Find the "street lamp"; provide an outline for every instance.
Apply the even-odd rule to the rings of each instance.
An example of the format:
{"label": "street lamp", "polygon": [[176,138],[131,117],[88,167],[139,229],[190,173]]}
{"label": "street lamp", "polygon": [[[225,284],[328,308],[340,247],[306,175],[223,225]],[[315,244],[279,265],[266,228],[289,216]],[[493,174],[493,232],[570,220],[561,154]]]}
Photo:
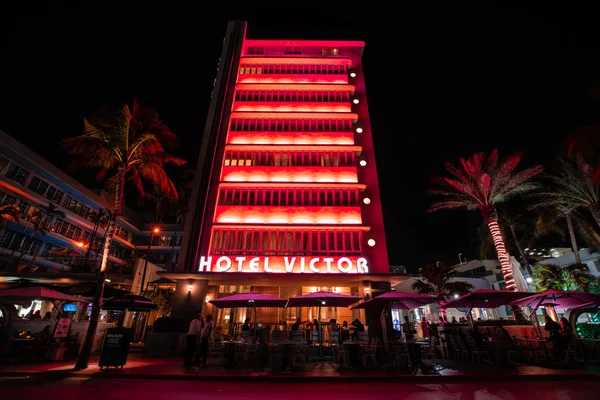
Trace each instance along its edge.
{"label": "street lamp", "polygon": [[154,235],[158,235],[160,232],[160,228],[158,227],[154,227],[151,231],[151,232],[148,245],[144,267],[140,291],[144,291],[144,287],[147,270],[148,261],[151,247]]}

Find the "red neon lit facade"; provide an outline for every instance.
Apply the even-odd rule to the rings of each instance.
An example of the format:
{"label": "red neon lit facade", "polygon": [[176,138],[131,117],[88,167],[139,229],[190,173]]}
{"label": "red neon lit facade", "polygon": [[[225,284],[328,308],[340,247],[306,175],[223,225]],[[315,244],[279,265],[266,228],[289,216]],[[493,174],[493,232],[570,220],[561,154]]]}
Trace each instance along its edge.
{"label": "red neon lit facade", "polygon": [[[209,257],[213,273],[216,264],[224,272],[292,272],[315,273],[388,273],[387,254],[373,145],[361,59],[364,43],[339,41],[280,41],[244,39],[239,53],[232,56],[235,76],[224,102],[221,132],[213,154],[210,182],[205,201],[204,220],[194,264],[208,266]],[[260,258],[250,267],[256,257]]]}

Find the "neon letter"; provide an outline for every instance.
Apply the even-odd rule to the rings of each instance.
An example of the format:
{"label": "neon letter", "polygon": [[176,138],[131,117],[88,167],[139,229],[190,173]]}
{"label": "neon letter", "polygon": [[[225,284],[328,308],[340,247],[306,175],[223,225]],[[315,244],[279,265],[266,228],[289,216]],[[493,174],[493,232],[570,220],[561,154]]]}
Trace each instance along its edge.
{"label": "neon letter", "polygon": [[255,257],[250,260],[249,267],[252,272],[259,272],[258,267],[260,258],[259,257]]}
{"label": "neon letter", "polygon": [[368,273],[368,267],[366,258],[362,257],[357,259],[357,272],[360,273]]}
{"label": "neon letter", "polygon": [[296,259],[296,257],[291,257],[291,263],[289,257],[284,257],[284,259],[286,271],[287,272],[289,273],[293,271],[293,269]]}
{"label": "neon letter", "polygon": [[327,269],[327,273],[331,273],[331,263],[335,260],[332,258],[324,258],[323,260],[326,264]]}
{"label": "neon letter", "polygon": [[[216,267],[218,272],[224,272],[228,271],[231,267],[232,262],[230,258],[226,256],[221,256],[223,257],[218,258],[216,262]],[[225,262],[225,266],[221,265],[224,260]]]}
{"label": "neon letter", "polygon": [[265,257],[264,260],[264,268],[265,272],[273,272],[273,271],[269,266],[269,257]]}
{"label": "neon letter", "polygon": [[317,262],[319,262],[319,257],[311,259],[309,266],[310,270],[314,272],[318,273],[321,271],[317,268],[315,268],[314,264]]}
{"label": "neon letter", "polygon": [[238,272],[243,272],[243,263],[246,259],[246,257],[236,257],[235,259],[238,263]]}
{"label": "neon letter", "polygon": [[[350,259],[346,257],[341,257],[338,261],[337,265],[338,269],[341,273],[350,273],[352,269],[352,263]],[[345,268],[343,265],[345,262],[347,265]]]}
{"label": "neon letter", "polygon": [[212,257],[208,256],[210,257],[201,256],[199,266],[199,272],[209,272],[211,269],[211,265]]}

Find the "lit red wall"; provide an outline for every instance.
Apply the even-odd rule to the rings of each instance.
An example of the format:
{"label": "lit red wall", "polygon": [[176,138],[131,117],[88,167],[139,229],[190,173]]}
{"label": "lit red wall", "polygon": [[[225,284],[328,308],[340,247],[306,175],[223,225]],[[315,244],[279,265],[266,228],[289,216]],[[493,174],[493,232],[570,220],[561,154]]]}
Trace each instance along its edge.
{"label": "lit red wall", "polygon": [[[353,259],[359,256],[367,259],[370,273],[388,273],[388,261],[373,145],[361,59],[364,42],[310,41],[279,41],[245,40],[240,62],[236,91],[228,108],[231,113],[227,137],[218,147],[215,156],[218,167],[213,173],[215,185],[209,197],[207,210],[213,221],[207,224],[200,254],[211,256],[222,254],[227,239],[219,235],[220,253],[212,242],[216,230],[290,233],[311,230],[326,233],[312,239],[310,244],[301,243],[302,251],[279,253],[275,250],[253,250],[252,255],[285,256],[324,256],[323,246],[332,246],[330,256],[345,257],[339,246],[349,246],[344,232],[360,232],[360,255],[356,251],[356,243],[352,243],[352,251],[346,254]],[[232,152],[245,154],[244,159],[232,158]],[[310,246],[319,246],[319,251],[312,254]],[[244,246],[242,238],[234,247]]]}

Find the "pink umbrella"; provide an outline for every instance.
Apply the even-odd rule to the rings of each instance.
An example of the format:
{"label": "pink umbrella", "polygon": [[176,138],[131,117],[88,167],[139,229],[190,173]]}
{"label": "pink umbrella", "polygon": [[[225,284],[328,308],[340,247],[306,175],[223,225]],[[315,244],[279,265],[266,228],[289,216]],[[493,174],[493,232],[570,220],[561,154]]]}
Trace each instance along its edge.
{"label": "pink umbrella", "polygon": [[361,297],[341,294],[333,292],[320,291],[295,297],[288,300],[286,307],[319,307],[323,306],[332,307],[347,307],[361,299]]}
{"label": "pink umbrella", "polygon": [[510,303],[531,295],[529,292],[519,292],[503,290],[477,290],[447,302],[440,307],[443,308],[496,308]]}
{"label": "pink umbrella", "polygon": [[394,309],[411,310],[419,307],[425,305],[439,301],[439,297],[426,295],[402,292],[390,291],[351,307],[353,309],[365,309],[369,308],[376,309],[383,309],[389,306],[389,307]]}
{"label": "pink umbrella", "polygon": [[509,305],[534,307],[536,310],[539,306],[543,306],[545,301],[558,309],[572,307],[582,305],[587,303],[600,304],[600,294],[572,291],[561,291],[551,289],[511,302]]}
{"label": "pink umbrella", "polygon": [[256,307],[285,307],[287,300],[276,297],[254,292],[248,292],[233,295],[209,301],[212,304],[220,308],[233,308]]}
{"label": "pink umbrella", "polygon": [[33,286],[27,287],[0,290],[0,297],[17,298],[29,298],[40,299],[55,300],[73,302],[85,302],[87,301],[41,286]]}
{"label": "pink umbrella", "polygon": [[256,308],[259,307],[273,307],[271,308],[285,307],[287,300],[272,296],[254,292],[248,292],[233,295],[209,301],[212,304],[220,308],[245,308],[250,307],[254,309],[254,322],[253,326],[256,327]]}

